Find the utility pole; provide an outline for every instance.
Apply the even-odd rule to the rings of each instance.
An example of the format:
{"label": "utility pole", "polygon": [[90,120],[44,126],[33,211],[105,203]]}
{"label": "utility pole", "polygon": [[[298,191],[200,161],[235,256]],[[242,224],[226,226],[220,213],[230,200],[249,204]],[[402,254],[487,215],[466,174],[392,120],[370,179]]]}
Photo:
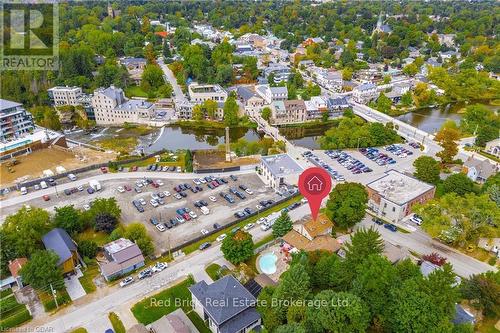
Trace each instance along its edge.
{"label": "utility pole", "polygon": [[52,284],[50,284],[51,291],[56,305],[56,308],[58,308],[58,304],[56,294],[56,290],[53,289]]}

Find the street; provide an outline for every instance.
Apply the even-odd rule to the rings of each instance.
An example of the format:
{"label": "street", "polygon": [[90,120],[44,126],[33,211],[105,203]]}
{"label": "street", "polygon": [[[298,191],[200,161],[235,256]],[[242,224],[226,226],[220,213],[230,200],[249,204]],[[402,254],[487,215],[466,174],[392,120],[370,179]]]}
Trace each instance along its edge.
{"label": "street", "polygon": [[187,101],[187,99],[182,91],[181,87],[178,84],[174,74],[173,73],[164,62],[163,57],[161,57],[157,59],[159,65],[163,71],[165,75],[165,77],[171,85],[173,89],[175,96],[176,103],[184,101]]}

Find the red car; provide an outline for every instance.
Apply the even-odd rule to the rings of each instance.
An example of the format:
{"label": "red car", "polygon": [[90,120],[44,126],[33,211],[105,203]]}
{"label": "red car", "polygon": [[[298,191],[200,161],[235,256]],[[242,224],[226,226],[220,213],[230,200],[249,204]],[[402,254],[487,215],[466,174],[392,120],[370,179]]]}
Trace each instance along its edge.
{"label": "red car", "polygon": [[42,197],[44,201],[49,201],[50,199],[49,195],[43,195],[43,197]]}
{"label": "red car", "polygon": [[130,186],[126,185],[124,185],[124,189],[127,191],[131,191],[132,189]]}
{"label": "red car", "polygon": [[190,221],[191,220],[191,216],[187,213],[185,213],[182,215],[183,217],[186,221]]}
{"label": "red car", "polygon": [[152,184],[151,184],[154,188],[158,188],[159,186],[156,182],[152,182]]}
{"label": "red car", "polygon": [[220,184],[216,181],[212,181],[211,184],[216,187],[220,186],[218,185]]}
{"label": "red car", "polygon": [[109,170],[105,167],[101,167],[100,169],[103,173],[107,173],[108,171]]}

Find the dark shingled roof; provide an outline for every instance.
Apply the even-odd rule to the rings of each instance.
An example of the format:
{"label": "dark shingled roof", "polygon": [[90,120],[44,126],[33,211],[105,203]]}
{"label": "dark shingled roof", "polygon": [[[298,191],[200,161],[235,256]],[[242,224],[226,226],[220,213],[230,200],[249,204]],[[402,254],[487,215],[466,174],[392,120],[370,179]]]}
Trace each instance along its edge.
{"label": "dark shingled roof", "polygon": [[77,247],[71,238],[66,231],[60,228],[55,228],[43,236],[42,240],[46,249],[53,250],[59,257],[58,266],[67,260],[72,256],[72,251],[76,251]]}
{"label": "dark shingled roof", "polygon": [[[256,302],[255,297],[237,280],[232,275],[228,275],[220,279],[209,285],[205,281],[201,281],[188,288],[202,305],[205,310],[220,328],[227,321],[231,320],[230,326],[235,327],[255,317],[252,312],[246,312],[246,310],[254,306]],[[226,332],[234,332],[239,330],[223,331]]]}

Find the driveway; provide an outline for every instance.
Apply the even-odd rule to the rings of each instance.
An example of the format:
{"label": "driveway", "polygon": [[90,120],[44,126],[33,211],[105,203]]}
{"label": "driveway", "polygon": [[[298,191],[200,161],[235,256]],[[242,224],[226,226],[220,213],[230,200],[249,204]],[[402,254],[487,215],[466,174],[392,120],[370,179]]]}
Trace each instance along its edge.
{"label": "driveway", "polygon": [[78,278],[83,276],[83,275],[79,269],[77,269],[77,274],[66,278],[64,280],[67,292],[71,299],[73,301],[77,299],[86,295],[86,293],[81,284]]}

